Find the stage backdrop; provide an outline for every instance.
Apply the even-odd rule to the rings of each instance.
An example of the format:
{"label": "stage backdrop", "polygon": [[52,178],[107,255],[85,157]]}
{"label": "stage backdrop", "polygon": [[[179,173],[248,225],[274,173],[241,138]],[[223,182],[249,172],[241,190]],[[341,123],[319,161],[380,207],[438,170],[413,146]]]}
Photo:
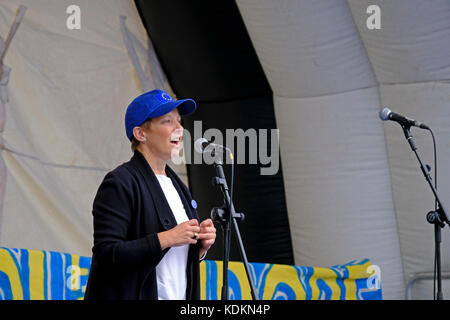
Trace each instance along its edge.
{"label": "stage backdrop", "polygon": [[[303,1],[293,0],[241,0],[225,2],[202,0],[141,1],[115,0],[77,1],[81,16],[80,29],[67,28],[74,11],[66,12],[72,0],[1,0],[0,5],[0,35],[5,39],[17,8],[23,3],[28,9],[7,53],[0,86],[2,103],[6,108],[0,112],[2,146],[0,168],[0,246],[55,251],[90,256],[92,243],[92,202],[99,184],[107,171],[129,159],[131,154],[123,126],[125,108],[133,98],[147,88],[125,45],[121,15],[126,16],[132,44],[145,73],[157,87],[172,91],[180,98],[193,98],[199,101],[198,112],[185,120],[185,126],[192,129],[195,120],[204,121],[204,128],[279,129],[280,169],[274,176],[259,176],[260,164],[236,167],[236,208],[247,215],[241,230],[252,262],[324,267],[368,257],[381,271],[384,299],[401,299],[405,297],[405,285],[416,272],[433,272],[433,227],[425,221],[425,214],[434,208],[434,200],[398,124],[380,122],[378,112],[384,106],[428,124],[436,133],[438,152],[438,189],[444,200],[450,192],[450,129],[450,2],[446,0],[332,0]],[[220,205],[220,195],[210,184],[212,167],[187,165],[189,183],[203,219],[208,217],[212,205]],[[428,132],[413,128],[413,133],[424,161],[433,166],[432,142]],[[432,281],[422,281],[414,291],[414,299],[432,299]],[[442,259],[444,272],[450,269],[449,233],[447,228],[443,230]],[[381,15],[380,29],[368,29],[369,5],[377,5]],[[218,242],[211,252],[211,260],[221,259],[220,226]],[[232,256],[239,260],[235,242]],[[147,43],[151,38],[155,50]]]}
{"label": "stage backdrop", "polygon": [[[405,284],[418,272],[426,271],[432,273],[434,252],[433,227],[425,221],[425,214],[434,208],[433,196],[399,125],[393,122],[382,123],[377,114],[384,106],[430,125],[437,137],[439,190],[444,201],[450,192],[449,148],[450,134],[447,123],[450,119],[450,2],[446,0],[422,1],[418,0],[374,1],[369,0],[303,1],[237,0],[238,7],[274,94],[275,115],[280,133],[281,157],[289,220],[296,265],[325,265],[339,257],[345,260],[365,252],[382,270],[384,298],[404,299]],[[413,133],[424,161],[434,167],[431,136],[425,131],[413,128]],[[443,232],[443,270],[450,269],[448,226]],[[417,299],[432,299],[432,281],[428,280],[413,297]],[[381,15],[379,29],[370,28],[374,4]]]}
{"label": "stage backdrop", "polygon": [[5,64],[11,68],[8,87],[9,104],[5,114],[1,153],[6,165],[6,177],[1,176],[0,186],[5,187],[4,195],[0,200],[0,245],[70,252],[86,256],[91,255],[93,229],[92,224],[92,203],[98,187],[106,173],[132,157],[130,143],[125,135],[124,118],[126,107],[144,88],[125,45],[121,15],[126,16],[126,26],[129,31],[129,40],[143,69],[144,75],[153,81],[155,86],[170,91],[170,87],[154,61],[155,55],[133,2],[120,0],[76,1],[80,11],[80,29],[69,29],[66,23],[71,21],[72,11],[65,12],[73,2],[56,0],[35,1],[31,0],[1,0],[0,5],[0,35],[5,39],[19,4],[26,5],[27,11],[5,58]]}

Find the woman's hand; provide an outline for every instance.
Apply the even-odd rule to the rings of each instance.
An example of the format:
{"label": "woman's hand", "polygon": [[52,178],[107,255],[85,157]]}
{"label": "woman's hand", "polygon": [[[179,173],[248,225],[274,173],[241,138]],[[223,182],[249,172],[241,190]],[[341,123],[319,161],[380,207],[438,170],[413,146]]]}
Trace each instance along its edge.
{"label": "woman's hand", "polygon": [[163,250],[169,247],[173,247],[180,246],[188,244],[196,244],[200,236],[201,227],[199,227],[197,219],[193,219],[182,223],[171,229],[170,230],[158,233],[158,237],[161,245],[162,250]]}
{"label": "woman's hand", "polygon": [[198,238],[200,241],[200,257],[202,257],[210,248],[214,243],[216,238],[216,229],[212,220],[211,219],[207,219],[200,223],[200,229]]}

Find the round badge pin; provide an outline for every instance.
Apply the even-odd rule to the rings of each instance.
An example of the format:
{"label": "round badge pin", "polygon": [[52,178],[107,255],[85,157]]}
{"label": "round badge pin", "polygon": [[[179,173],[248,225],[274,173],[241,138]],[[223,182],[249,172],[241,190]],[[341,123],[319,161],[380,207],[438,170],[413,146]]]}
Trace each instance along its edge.
{"label": "round badge pin", "polygon": [[192,199],[191,202],[191,204],[192,208],[196,209],[197,207],[197,202],[196,201]]}

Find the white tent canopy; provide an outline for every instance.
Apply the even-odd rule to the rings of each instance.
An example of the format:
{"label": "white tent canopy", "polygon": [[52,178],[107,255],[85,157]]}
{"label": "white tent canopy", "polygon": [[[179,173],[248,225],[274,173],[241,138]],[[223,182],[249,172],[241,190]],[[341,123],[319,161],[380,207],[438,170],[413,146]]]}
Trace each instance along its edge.
{"label": "white tent canopy", "polygon": [[[368,258],[380,267],[384,299],[403,299],[409,278],[419,272],[432,272],[434,251],[433,227],[425,221],[425,214],[434,208],[434,199],[399,126],[393,122],[382,123],[377,114],[383,106],[429,124],[437,138],[439,175],[438,190],[444,201],[450,193],[450,171],[446,166],[450,161],[450,107],[450,2],[446,0],[332,0],[237,0],[240,12],[273,93],[276,120],[279,131],[283,175],[295,263],[299,265],[328,266],[356,259]],[[0,193],[5,190],[0,202],[0,246],[67,252],[90,256],[92,243],[92,204],[97,188],[106,172],[130,158],[131,154],[124,127],[125,108],[135,96],[154,87],[170,89],[132,0],[77,0],[81,15],[81,29],[67,29],[69,1],[51,0],[1,0],[0,5],[0,35],[6,36],[19,4],[29,8],[6,56],[0,95],[4,110],[0,122],[3,126],[1,155],[5,166],[0,163]],[[432,140],[426,131],[411,129],[424,161],[433,166]],[[381,13],[381,29],[367,29],[368,5],[378,5]],[[413,298],[431,298],[432,281],[422,281],[415,287]],[[443,270],[450,270],[448,227],[443,232],[442,256]]]}
{"label": "white tent canopy", "polygon": [[[92,244],[92,202],[98,187],[106,172],[130,158],[132,154],[125,134],[124,119],[125,108],[134,97],[141,93],[143,89],[126,48],[121,29],[121,15],[128,17],[127,24],[132,44],[148,78],[155,76],[154,82],[161,86],[161,72],[151,59],[153,52],[133,2],[117,0],[93,1],[77,1],[81,14],[81,29],[67,29],[66,20],[71,16],[65,12],[71,3],[64,1],[7,0],[0,3],[0,34],[5,34],[9,28],[19,4],[25,5],[28,10],[5,59],[5,63],[12,68],[8,89],[10,103],[6,110],[5,127],[2,135],[4,146],[2,153],[7,169],[5,195],[3,199],[0,229],[0,242],[2,246],[35,249],[53,250],[90,256]],[[151,61],[153,69],[149,68]]]}
{"label": "white tent canopy", "polygon": [[[277,123],[280,132],[281,154],[289,215],[296,263],[310,265],[328,265],[337,259],[366,256],[381,267],[384,298],[404,298],[405,283],[413,272],[433,271],[433,228],[425,220],[426,213],[434,208],[433,197],[418,167],[418,163],[405,140],[400,127],[392,123],[382,124],[377,115],[382,106],[389,106],[396,111],[420,119],[432,127],[438,137],[439,163],[445,164],[449,162],[450,155],[446,146],[450,138],[448,129],[450,95],[450,2],[444,0],[422,1],[418,0],[374,1],[349,0],[325,1],[302,1],[238,0],[238,5],[256,50],[273,90]],[[432,143],[426,132],[413,132],[425,160],[432,165]],[[366,24],[369,15],[365,12],[369,5],[378,5],[381,13],[381,29],[369,29]],[[439,190],[444,198],[450,192],[449,171],[441,165]],[[430,285],[427,290],[417,293],[416,298],[432,297]],[[448,254],[443,254],[444,269],[449,269]],[[448,236],[445,231],[443,248],[449,245]]]}

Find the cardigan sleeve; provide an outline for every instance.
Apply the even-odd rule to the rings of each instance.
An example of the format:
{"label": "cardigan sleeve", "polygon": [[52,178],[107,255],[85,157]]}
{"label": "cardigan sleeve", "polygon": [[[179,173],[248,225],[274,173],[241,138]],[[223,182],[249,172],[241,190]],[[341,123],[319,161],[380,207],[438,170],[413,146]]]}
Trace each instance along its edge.
{"label": "cardigan sleeve", "polygon": [[124,186],[130,179],[124,179],[118,174],[113,171],[106,175],[98,190],[93,206],[94,234],[94,242],[93,253],[98,263],[112,266],[137,267],[146,265],[153,269],[163,257],[163,253],[157,233],[149,234],[142,238],[131,240],[127,239],[128,230],[133,216],[134,198],[132,194],[133,190],[132,186]]}

